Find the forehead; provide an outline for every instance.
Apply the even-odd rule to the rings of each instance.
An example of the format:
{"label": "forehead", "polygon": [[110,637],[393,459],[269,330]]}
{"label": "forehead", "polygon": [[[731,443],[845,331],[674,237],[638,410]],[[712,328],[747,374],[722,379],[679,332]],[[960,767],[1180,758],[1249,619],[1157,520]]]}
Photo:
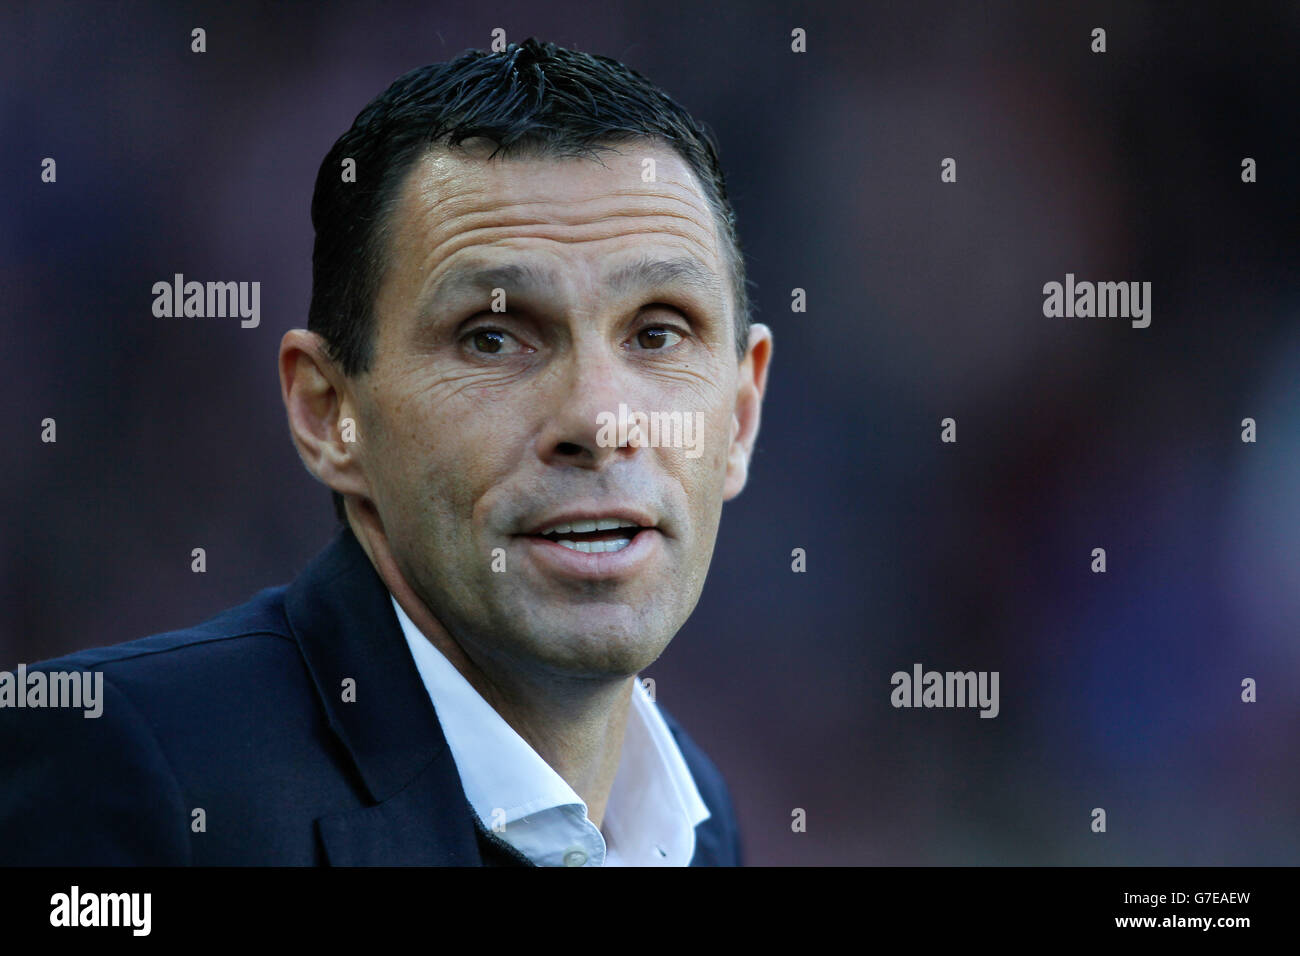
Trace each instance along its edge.
{"label": "forehead", "polygon": [[686,162],[670,148],[650,141],[633,141],[591,157],[568,158],[525,156],[487,159],[488,148],[431,151],[416,162],[399,191],[388,227],[388,268],[381,299],[410,302],[435,285],[443,274],[471,261],[493,261],[503,264],[536,259],[557,259],[560,265],[607,264],[620,257],[642,257],[655,249],[676,260],[690,259],[725,283],[724,254],[714,213],[698,180]]}

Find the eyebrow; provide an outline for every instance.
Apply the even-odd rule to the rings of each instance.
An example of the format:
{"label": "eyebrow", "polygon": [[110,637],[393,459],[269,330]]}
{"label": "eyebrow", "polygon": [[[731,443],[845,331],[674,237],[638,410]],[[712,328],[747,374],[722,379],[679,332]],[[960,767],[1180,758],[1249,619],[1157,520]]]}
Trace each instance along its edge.
{"label": "eyebrow", "polygon": [[[637,288],[653,288],[681,284],[721,298],[722,290],[718,277],[692,258],[654,259],[646,257],[605,274],[605,285],[615,292],[624,293]],[[559,286],[555,272],[525,264],[504,264],[495,266],[467,265],[446,275],[436,284],[427,301],[433,303],[450,296],[473,293],[486,294],[497,288],[534,288],[542,291],[551,290]]]}
{"label": "eyebrow", "polygon": [[655,260],[647,257],[618,269],[606,276],[606,283],[616,291],[622,292],[635,288],[649,288],[682,283],[700,291],[721,296],[721,287],[716,275],[709,271],[693,258],[685,257],[663,260]]}

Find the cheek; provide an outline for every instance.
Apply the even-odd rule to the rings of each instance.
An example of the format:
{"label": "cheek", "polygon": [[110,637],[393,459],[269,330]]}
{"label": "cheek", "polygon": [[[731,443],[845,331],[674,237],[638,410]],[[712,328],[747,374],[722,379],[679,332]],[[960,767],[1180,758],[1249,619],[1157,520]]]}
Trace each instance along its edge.
{"label": "cheek", "polygon": [[695,458],[693,449],[674,449],[668,465],[670,472],[683,487],[694,527],[706,538],[717,525],[722,502],[731,432],[731,413],[714,412],[701,413],[700,427],[696,448],[699,453]]}
{"label": "cheek", "polygon": [[391,476],[390,491],[398,500],[392,502],[396,510],[442,536],[466,537],[474,533],[480,516],[477,512],[486,494],[517,466],[515,451],[521,444],[519,419],[507,413],[506,403],[446,401],[427,393],[421,401],[414,397],[394,406],[383,422],[379,452],[383,460],[380,467]]}
{"label": "cheek", "polygon": [[703,453],[698,461],[707,463],[705,467],[713,477],[718,487],[719,497],[724,479],[732,436],[733,414],[728,407],[725,411],[718,411],[707,417],[705,421],[702,445]]}
{"label": "cheek", "polygon": [[429,501],[438,499],[438,483],[446,480],[449,474],[445,459],[453,459],[458,451],[448,443],[455,440],[455,432],[441,425],[434,409],[413,395],[395,394],[396,389],[376,387],[361,414],[360,426],[365,436],[365,467],[380,510],[409,522],[428,509]]}

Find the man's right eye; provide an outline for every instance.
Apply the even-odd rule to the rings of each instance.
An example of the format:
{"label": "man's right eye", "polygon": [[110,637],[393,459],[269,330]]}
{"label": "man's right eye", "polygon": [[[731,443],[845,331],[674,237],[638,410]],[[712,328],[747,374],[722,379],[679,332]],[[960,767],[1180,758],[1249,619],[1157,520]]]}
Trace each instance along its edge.
{"label": "man's right eye", "polygon": [[470,332],[466,337],[466,341],[475,352],[482,354],[510,354],[524,351],[522,344],[510,334],[498,329],[480,329]]}

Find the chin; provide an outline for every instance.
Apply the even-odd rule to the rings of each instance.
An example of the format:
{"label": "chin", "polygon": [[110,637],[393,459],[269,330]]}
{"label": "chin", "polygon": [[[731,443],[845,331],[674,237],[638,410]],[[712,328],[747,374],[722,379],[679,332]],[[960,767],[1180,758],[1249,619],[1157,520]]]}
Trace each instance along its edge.
{"label": "chin", "polygon": [[655,661],[668,645],[676,629],[668,631],[663,627],[648,628],[643,620],[628,620],[628,615],[588,613],[571,609],[549,623],[534,617],[534,626],[523,642],[530,646],[530,654],[553,670],[577,676],[621,678],[634,675]]}

